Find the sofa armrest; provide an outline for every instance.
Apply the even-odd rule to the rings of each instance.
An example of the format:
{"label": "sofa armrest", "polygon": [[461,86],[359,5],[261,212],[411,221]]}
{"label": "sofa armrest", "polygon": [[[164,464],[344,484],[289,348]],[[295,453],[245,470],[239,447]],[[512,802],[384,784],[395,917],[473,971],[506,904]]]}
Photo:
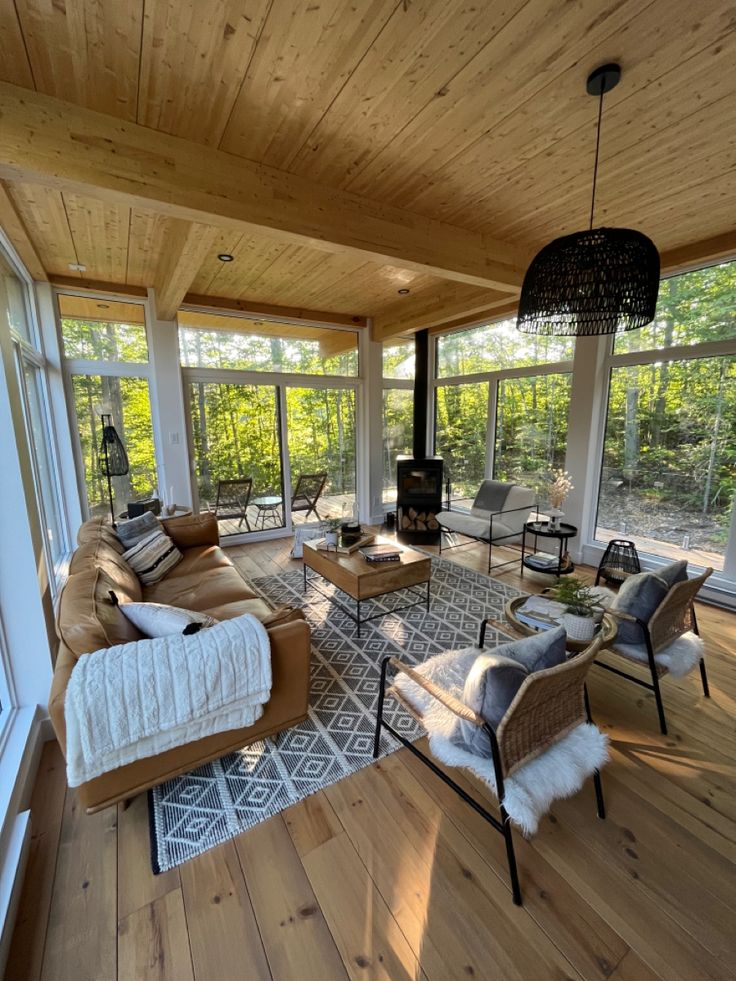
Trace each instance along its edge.
{"label": "sofa armrest", "polygon": [[215,513],[204,513],[197,515],[190,515],[163,519],[162,523],[166,533],[178,548],[185,549],[200,546],[219,545],[219,532],[217,519]]}
{"label": "sofa armrest", "polygon": [[49,698],[49,713],[56,736],[63,754],[66,754],[66,729],[64,709],[66,689],[77,659],[73,653],[62,642],[60,646],[55,666]]}

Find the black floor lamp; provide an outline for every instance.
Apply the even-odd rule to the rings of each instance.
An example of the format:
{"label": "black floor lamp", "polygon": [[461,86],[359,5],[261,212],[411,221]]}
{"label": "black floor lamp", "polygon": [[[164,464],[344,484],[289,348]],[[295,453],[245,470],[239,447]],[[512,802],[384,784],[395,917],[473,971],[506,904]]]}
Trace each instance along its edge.
{"label": "black floor lamp", "polygon": [[100,449],[100,469],[107,479],[112,524],[113,528],[117,527],[115,519],[112,484],[111,480],[112,476],[123,476],[129,472],[129,462],[126,450],[112,422],[112,416],[108,414],[102,414],[102,439]]}

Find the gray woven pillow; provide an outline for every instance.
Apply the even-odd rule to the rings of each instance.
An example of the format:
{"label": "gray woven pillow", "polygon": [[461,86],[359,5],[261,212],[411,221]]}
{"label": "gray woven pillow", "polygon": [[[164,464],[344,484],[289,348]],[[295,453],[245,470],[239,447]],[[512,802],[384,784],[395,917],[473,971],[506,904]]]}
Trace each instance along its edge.
{"label": "gray woven pillow", "polygon": [[512,641],[495,648],[494,653],[517,661],[530,673],[552,667],[562,663],[566,660],[566,630],[561,626],[556,628],[539,632],[528,637]]}
{"label": "gray woven pillow", "polygon": [[151,512],[145,512],[139,516],[119,523],[116,530],[118,537],[126,550],[130,549],[157,529],[161,531],[161,526],[155,515]]}
{"label": "gray woven pillow", "polygon": [[[528,673],[525,667],[515,660],[495,652],[478,655],[466,679],[463,694],[463,702],[483,718],[492,728],[496,729]],[[486,732],[472,723],[460,720],[460,739],[465,749],[477,754],[487,756],[491,753],[490,741]]]}
{"label": "gray woven pillow", "polygon": [[[668,592],[669,587],[666,581],[653,572],[643,572],[628,578],[624,581],[612,605],[612,609],[634,616],[647,623]],[[617,626],[616,644],[645,644],[644,632],[640,624],[619,620]]]}

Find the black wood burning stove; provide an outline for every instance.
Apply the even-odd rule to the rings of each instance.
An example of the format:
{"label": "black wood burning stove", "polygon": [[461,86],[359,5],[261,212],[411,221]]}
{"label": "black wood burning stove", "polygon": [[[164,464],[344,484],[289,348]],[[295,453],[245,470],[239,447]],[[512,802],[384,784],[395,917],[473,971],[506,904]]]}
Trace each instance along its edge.
{"label": "black wood burning stove", "polygon": [[443,471],[443,460],[436,456],[426,456],[426,441],[429,383],[429,331],[420,331],[415,336],[415,355],[416,361],[414,395],[413,434],[413,455],[397,457],[397,535],[399,540],[409,543],[437,544],[440,538],[440,527],[436,516],[442,507]]}

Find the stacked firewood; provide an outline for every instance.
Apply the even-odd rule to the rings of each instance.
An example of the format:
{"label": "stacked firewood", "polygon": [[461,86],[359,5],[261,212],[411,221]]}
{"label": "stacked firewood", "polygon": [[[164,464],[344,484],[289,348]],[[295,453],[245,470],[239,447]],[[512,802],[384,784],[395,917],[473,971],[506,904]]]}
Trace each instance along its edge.
{"label": "stacked firewood", "polygon": [[401,528],[405,530],[426,531],[435,531],[439,529],[439,524],[434,513],[430,511],[416,512],[418,511],[411,506],[407,512],[402,513],[401,522]]}

